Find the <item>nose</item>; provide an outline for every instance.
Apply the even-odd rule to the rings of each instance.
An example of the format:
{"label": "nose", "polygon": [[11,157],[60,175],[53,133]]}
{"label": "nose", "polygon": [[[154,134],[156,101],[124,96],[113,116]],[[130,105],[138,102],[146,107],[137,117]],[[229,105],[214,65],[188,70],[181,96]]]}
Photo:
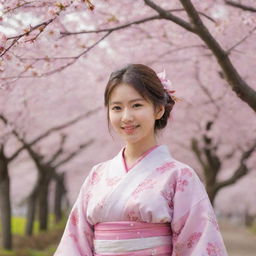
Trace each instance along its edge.
{"label": "nose", "polygon": [[124,122],[128,122],[133,120],[133,116],[132,112],[129,108],[125,108],[123,111],[122,116],[122,121]]}

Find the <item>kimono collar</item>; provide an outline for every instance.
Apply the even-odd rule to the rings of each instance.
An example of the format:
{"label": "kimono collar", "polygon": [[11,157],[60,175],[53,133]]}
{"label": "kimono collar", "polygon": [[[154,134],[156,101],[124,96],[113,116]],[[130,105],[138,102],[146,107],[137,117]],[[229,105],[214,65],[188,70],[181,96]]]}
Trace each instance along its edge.
{"label": "kimono collar", "polygon": [[168,146],[164,144],[159,144],[161,145],[156,145],[150,148],[145,152],[128,168],[125,161],[124,154],[125,147],[124,145],[120,151],[117,156],[120,160],[121,157],[123,163],[125,166],[126,171],[128,171],[134,166],[137,164],[143,159],[147,156],[149,156],[152,154],[160,154],[161,156],[168,157],[172,157],[169,150]]}

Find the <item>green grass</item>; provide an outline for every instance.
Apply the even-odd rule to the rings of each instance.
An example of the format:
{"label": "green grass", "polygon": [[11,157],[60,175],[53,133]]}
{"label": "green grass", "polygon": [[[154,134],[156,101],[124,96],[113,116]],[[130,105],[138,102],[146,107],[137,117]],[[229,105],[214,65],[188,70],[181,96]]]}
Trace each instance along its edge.
{"label": "green grass", "polygon": [[[12,234],[17,235],[24,235],[25,231],[26,223],[26,218],[22,217],[18,217],[16,216],[11,218],[11,228]],[[48,228],[49,230],[53,228],[63,227],[63,223],[65,226],[66,220],[66,218],[63,218],[63,219],[60,223],[56,224],[54,222],[54,215],[52,214],[49,215],[48,224]],[[40,232],[39,227],[39,223],[36,219],[34,222],[33,229],[33,234],[39,234]],[[1,232],[1,222],[0,224],[0,234]]]}
{"label": "green grass", "polygon": [[[26,221],[27,220],[23,217],[12,217],[11,226],[12,234],[23,235],[25,231]],[[33,230],[35,234],[38,234],[39,232],[39,225],[38,221],[35,221],[34,223]]]}
{"label": "green grass", "polygon": [[0,256],[52,256],[54,253],[56,249],[56,246],[52,246],[43,250],[25,249],[20,249],[11,251],[3,250],[0,249]]}
{"label": "green grass", "polygon": [[255,220],[253,224],[251,228],[250,226],[250,230],[256,235],[256,222]]}
{"label": "green grass", "polygon": [[29,250],[28,252],[28,256],[52,256],[56,250],[56,246],[52,246],[48,248],[47,248],[44,250]]}
{"label": "green grass", "polygon": [[16,253],[12,251],[4,250],[0,249],[0,256],[14,256],[15,254]]}
{"label": "green grass", "polygon": [[[60,239],[67,221],[67,217],[63,218],[59,223],[55,224],[54,221],[54,215],[49,215],[48,226],[49,227],[47,231],[39,232],[39,222],[37,221],[34,222],[34,235],[30,237],[24,236],[26,222],[25,218],[19,217],[12,217],[13,246],[15,248],[11,251],[4,250],[0,248],[0,256],[52,256],[55,251]],[[1,231],[0,233],[0,239],[1,237]]]}

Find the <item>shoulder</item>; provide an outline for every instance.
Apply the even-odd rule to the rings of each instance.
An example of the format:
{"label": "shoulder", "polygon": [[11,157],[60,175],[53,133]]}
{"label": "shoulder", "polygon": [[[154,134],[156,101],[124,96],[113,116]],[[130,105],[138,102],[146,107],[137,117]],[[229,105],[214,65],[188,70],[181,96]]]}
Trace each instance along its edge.
{"label": "shoulder", "polygon": [[175,176],[179,177],[183,176],[196,177],[199,179],[199,175],[197,173],[192,167],[185,163],[177,160],[178,159],[171,158],[169,161],[169,163],[172,163],[172,170],[175,175]]}
{"label": "shoulder", "polygon": [[196,171],[189,165],[183,162],[177,160],[173,158],[168,158],[162,165],[157,168],[158,173],[164,174],[163,173],[168,176],[170,181],[177,189],[177,191],[186,191],[184,190],[190,187],[192,191],[197,186],[200,190],[204,190],[204,185]]}
{"label": "shoulder", "polygon": [[104,161],[96,164],[92,167],[90,172],[89,173],[87,177],[87,179],[93,179],[97,176],[101,176],[101,173],[105,170],[107,169],[111,162],[111,160],[106,160],[108,161]]}
{"label": "shoulder", "polygon": [[101,175],[101,171],[104,170],[105,166],[107,165],[109,161],[106,161],[98,163],[93,166],[92,167],[84,181],[82,185],[82,187],[88,188],[86,187],[88,186],[97,184],[100,179]]}
{"label": "shoulder", "polygon": [[157,169],[160,173],[162,172],[166,172],[166,171],[175,176],[179,177],[184,175],[193,176],[198,176],[195,170],[190,166],[189,165],[175,159],[171,157],[171,158],[166,159]]}
{"label": "shoulder", "polygon": [[176,167],[174,171],[174,178],[173,180],[175,189],[175,193],[178,198],[182,197],[184,201],[184,197],[185,195],[186,199],[190,201],[193,205],[200,200],[208,197],[207,194],[205,187],[199,176],[193,168],[187,164],[184,163],[179,161],[175,160]]}
{"label": "shoulder", "polygon": [[189,165],[184,163],[177,160],[175,160],[176,166],[177,166],[176,171],[176,176],[178,180],[190,180],[192,183],[197,184],[203,185],[203,184],[197,172]]}
{"label": "shoulder", "polygon": [[112,158],[108,160],[100,162],[100,163],[94,165],[92,168],[91,172],[96,172],[98,173],[105,170],[105,169],[109,168],[110,165],[117,160],[119,161],[119,159],[121,155],[122,150],[120,151],[119,152],[119,153]]}
{"label": "shoulder", "polygon": [[92,167],[92,172],[100,172],[106,168],[110,164],[112,159],[108,160],[101,162],[97,164]]}
{"label": "shoulder", "polygon": [[183,162],[179,161],[175,159],[174,160],[174,164],[175,162],[176,170],[175,168],[177,176],[185,176],[183,175],[192,176],[190,177],[194,176],[198,177],[198,175],[196,171],[189,165]]}

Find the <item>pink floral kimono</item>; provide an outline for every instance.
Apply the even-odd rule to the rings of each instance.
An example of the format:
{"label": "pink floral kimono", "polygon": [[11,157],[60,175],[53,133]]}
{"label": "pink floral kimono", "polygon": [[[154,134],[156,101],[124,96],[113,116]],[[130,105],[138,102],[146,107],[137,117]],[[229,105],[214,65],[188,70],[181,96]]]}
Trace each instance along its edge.
{"label": "pink floral kimono", "polygon": [[112,159],[94,166],[82,186],[78,197],[72,209],[62,238],[54,256],[130,255],[208,256],[226,256],[227,254],[212,207],[204,187],[194,170],[187,165],[174,159],[171,155],[166,145],[157,145],[145,152],[128,170],[126,166],[123,154],[125,147]]}

